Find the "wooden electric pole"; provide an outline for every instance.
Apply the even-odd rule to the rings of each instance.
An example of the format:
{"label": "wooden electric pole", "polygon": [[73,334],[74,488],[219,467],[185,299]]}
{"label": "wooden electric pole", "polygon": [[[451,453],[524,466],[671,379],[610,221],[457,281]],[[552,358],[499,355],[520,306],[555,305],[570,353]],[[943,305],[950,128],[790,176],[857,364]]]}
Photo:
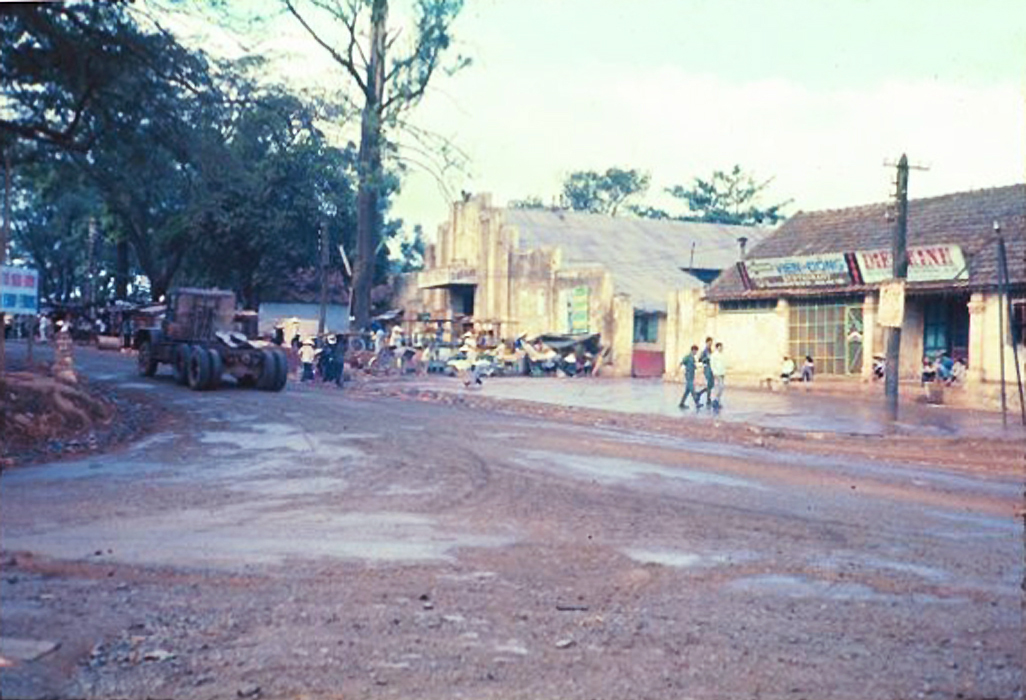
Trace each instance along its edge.
{"label": "wooden electric pole", "polygon": [[[892,275],[895,281],[906,280],[908,267],[907,246],[908,177],[909,168],[906,155],[902,154],[897,167],[897,176],[895,197],[897,210],[892,235]],[[902,330],[900,326],[895,327],[887,326],[885,330],[886,361],[885,370],[885,385],[886,407],[889,420],[896,421],[898,416],[900,343]]]}
{"label": "wooden electric pole", "polygon": [[[4,208],[4,221],[3,226],[0,230],[0,268],[6,263],[6,251],[9,238],[10,224],[11,174],[11,162],[9,149],[5,149],[4,158],[5,185]],[[0,309],[0,381],[4,375],[6,349],[5,345],[6,321],[5,313]]]}
{"label": "wooden electric pole", "polygon": [[[1004,349],[1006,338],[1006,332],[1011,345],[1013,353],[1013,360],[1015,367],[1022,425],[1026,426],[1026,402],[1018,353],[1018,339],[1009,330],[1014,327],[1014,312],[1009,288],[1010,284],[1006,246],[999,222],[994,221],[994,229],[997,239],[998,276],[1000,301],[999,310],[1000,339],[1001,389],[1001,396],[1003,424],[1007,426],[1007,408]],[[1007,311],[1007,324],[1004,319],[1005,315],[1004,311]]]}
{"label": "wooden electric pole", "polygon": [[328,284],[327,273],[329,261],[328,234],[326,225],[322,225],[320,231],[320,308],[319,313],[318,336],[324,336],[326,325],[327,302],[328,296]]}

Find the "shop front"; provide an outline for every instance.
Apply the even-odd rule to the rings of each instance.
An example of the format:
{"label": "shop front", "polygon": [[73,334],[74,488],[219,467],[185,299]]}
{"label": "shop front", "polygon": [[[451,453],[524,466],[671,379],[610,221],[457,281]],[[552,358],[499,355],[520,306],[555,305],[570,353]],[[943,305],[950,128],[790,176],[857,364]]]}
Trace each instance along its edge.
{"label": "shop front", "polygon": [[[775,376],[785,353],[798,360],[811,355],[818,374],[872,378],[874,359],[885,355],[883,318],[890,314],[882,289],[897,290],[902,301],[899,319],[901,335],[899,376],[904,380],[918,380],[925,359],[933,361],[945,354],[965,364],[967,382],[985,394],[993,394],[1002,376],[1016,380],[1015,350],[1024,361],[1022,319],[1026,280],[1026,184],[909,201],[907,240],[908,271],[902,286],[892,286],[891,242],[894,225],[888,221],[889,204],[798,214],[755,247],[748,258],[719,277],[702,300],[689,299],[689,304],[708,306],[700,315],[705,326],[690,329],[691,336],[709,335],[736,339],[736,374]],[[1006,274],[1001,264],[1002,256],[1010,262]]]}

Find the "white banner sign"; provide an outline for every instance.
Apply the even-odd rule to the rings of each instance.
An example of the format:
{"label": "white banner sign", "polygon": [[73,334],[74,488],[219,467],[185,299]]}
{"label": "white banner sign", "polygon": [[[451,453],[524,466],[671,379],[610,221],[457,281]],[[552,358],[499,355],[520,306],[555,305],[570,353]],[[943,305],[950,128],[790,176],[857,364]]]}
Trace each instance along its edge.
{"label": "white banner sign", "polygon": [[38,273],[35,269],[4,266],[0,268],[0,311],[11,314],[38,314]]}
{"label": "white banner sign", "polygon": [[[956,245],[941,244],[928,246],[915,246],[908,249],[909,264],[907,278],[911,282],[920,282],[968,279],[968,270],[960,247]],[[884,282],[892,278],[892,257],[890,249],[856,252],[856,259],[864,284],[874,284]]]}
{"label": "white banner sign", "polygon": [[750,287],[754,289],[764,289],[796,287],[841,286],[852,284],[847,262],[843,253],[755,259],[746,260],[743,265]]}
{"label": "white banner sign", "polygon": [[902,327],[904,318],[905,280],[899,280],[883,284],[880,288],[880,298],[877,321],[880,326],[896,328]]}

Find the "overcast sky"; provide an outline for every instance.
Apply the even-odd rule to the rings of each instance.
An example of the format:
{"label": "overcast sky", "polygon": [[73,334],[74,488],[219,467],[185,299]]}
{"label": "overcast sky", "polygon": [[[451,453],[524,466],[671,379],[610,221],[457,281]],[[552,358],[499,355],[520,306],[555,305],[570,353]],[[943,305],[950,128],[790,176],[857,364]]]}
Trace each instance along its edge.
{"label": "overcast sky", "polygon": [[[884,201],[892,191],[893,170],[882,165],[907,152],[911,162],[929,165],[931,170],[911,174],[910,196],[919,197],[1026,181],[1026,99],[1026,16],[1021,0],[796,1],[792,0],[469,0],[454,28],[458,52],[470,55],[474,64],[452,77],[441,76],[412,118],[417,125],[450,137],[469,157],[468,174],[449,178],[450,191],[492,192],[497,203],[534,194],[550,202],[567,173],[577,169],[639,168],[653,175],[648,202],[672,208],[662,189],[736,164],[773,183],[764,203],[794,199],[787,213]],[[433,232],[449,207],[432,176],[413,172],[392,212]],[[300,35],[283,32],[278,42],[292,46],[291,68],[314,80],[342,80],[318,48]]]}

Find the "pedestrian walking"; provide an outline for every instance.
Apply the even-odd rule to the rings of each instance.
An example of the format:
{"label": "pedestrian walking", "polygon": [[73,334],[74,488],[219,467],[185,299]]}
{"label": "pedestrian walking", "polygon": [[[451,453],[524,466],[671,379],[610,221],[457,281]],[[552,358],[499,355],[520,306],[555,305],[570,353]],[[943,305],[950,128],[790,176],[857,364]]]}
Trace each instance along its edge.
{"label": "pedestrian walking", "polygon": [[704,393],[707,407],[712,408],[712,393],[715,383],[715,379],[710,362],[713,351],[713,338],[707,337],[705,341],[705,346],[699,356],[699,361],[702,366],[702,371],[705,382],[705,386],[698,391],[696,400],[700,409],[701,398]]}
{"label": "pedestrian walking", "polygon": [[699,396],[695,389],[695,378],[697,367],[697,354],[699,349],[697,345],[692,345],[689,353],[685,355],[680,364],[684,367],[684,392],[678,406],[683,409],[686,408],[687,400],[689,396],[693,399],[696,411],[701,407]]}
{"label": "pedestrian walking", "polygon": [[709,365],[713,378],[711,408],[718,413],[722,406],[722,395],[725,387],[726,361],[723,349],[723,344],[719,342],[715,344],[715,350],[710,356],[709,361]]}

